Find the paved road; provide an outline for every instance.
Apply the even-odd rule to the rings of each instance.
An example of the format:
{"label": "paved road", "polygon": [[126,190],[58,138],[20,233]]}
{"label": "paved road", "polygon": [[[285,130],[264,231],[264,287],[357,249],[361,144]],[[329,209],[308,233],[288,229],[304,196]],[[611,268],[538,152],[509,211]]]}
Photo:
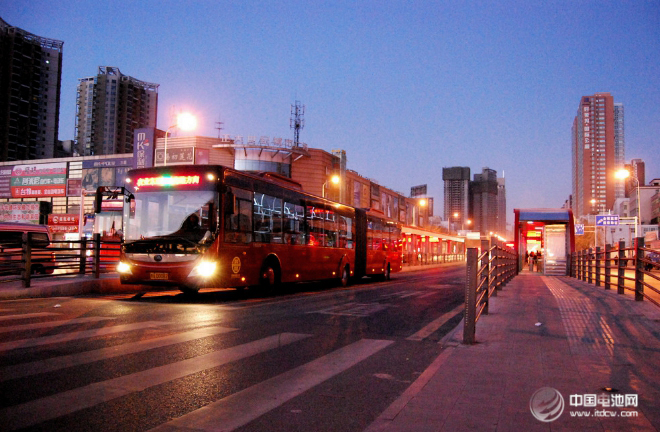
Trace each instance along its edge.
{"label": "paved road", "polygon": [[175,292],[155,292],[142,296],[68,297],[0,302],[0,422],[4,429],[65,430],[176,430],[184,427],[202,430],[290,431],[295,430],[334,431],[361,431],[371,424],[441,353],[439,342],[461,320],[465,269],[461,264],[421,272],[397,274],[392,281],[378,283],[364,282],[342,290],[320,284],[298,284],[276,295],[217,290],[191,298]]}

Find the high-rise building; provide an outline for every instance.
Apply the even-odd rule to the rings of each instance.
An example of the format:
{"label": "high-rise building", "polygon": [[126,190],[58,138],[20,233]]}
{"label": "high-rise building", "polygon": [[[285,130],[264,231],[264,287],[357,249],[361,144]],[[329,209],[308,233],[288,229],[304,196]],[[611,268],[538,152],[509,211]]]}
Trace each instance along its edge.
{"label": "high-rise building", "polygon": [[625,196],[628,197],[635,193],[635,190],[639,184],[639,186],[645,186],[645,164],[644,160],[640,159],[632,159],[629,164],[625,164],[625,169],[629,171],[630,175],[625,181]]}
{"label": "high-rise building", "polygon": [[129,153],[133,152],[133,135],[134,129],[156,127],[157,118],[158,84],[141,81],[121,73],[118,67],[100,66],[97,76],[79,79],[76,101],[77,108],[75,150],[78,155],[96,155]]}
{"label": "high-rise building", "polygon": [[444,194],[444,219],[465,228],[469,217],[469,193],[470,171],[470,167],[451,167],[447,168],[443,168]]}
{"label": "high-rise building", "polygon": [[470,184],[470,199],[471,209],[470,213],[473,218],[473,229],[481,232],[482,236],[498,231],[498,186],[497,171],[487,168],[482,168],[482,174],[474,174],[474,179]]}
{"label": "high-rise building", "polygon": [[56,157],[58,132],[63,41],[38,36],[24,30],[10,25],[0,18],[0,161],[27,160]]}
{"label": "high-rise building", "polygon": [[572,170],[574,209],[574,214],[577,218],[591,214],[597,214],[613,207],[616,197],[623,197],[623,188],[620,181],[615,178],[614,173],[623,167],[625,155],[625,151],[623,105],[614,103],[610,93],[597,93],[591,96],[582,96],[577,114],[574,120],[572,130]]}
{"label": "high-rise building", "polygon": [[500,176],[497,180],[498,187],[497,200],[497,233],[502,236],[506,236],[507,232],[506,205],[506,195],[505,178]]}

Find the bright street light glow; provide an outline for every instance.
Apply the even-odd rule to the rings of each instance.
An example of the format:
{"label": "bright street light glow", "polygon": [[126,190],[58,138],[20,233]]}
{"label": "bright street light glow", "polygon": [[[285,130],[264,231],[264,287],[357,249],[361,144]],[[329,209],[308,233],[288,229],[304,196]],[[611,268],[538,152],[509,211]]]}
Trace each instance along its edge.
{"label": "bright street light glow", "polygon": [[197,125],[197,120],[192,114],[188,113],[180,113],[177,118],[177,124],[176,126],[182,130],[187,131],[195,129]]}
{"label": "bright street light glow", "polygon": [[338,184],[340,181],[340,177],[337,175],[333,175],[331,178],[331,182],[334,184]]}
{"label": "bright street light glow", "polygon": [[615,177],[619,179],[625,179],[629,177],[630,176],[630,172],[629,171],[625,169],[622,169],[615,172]]}

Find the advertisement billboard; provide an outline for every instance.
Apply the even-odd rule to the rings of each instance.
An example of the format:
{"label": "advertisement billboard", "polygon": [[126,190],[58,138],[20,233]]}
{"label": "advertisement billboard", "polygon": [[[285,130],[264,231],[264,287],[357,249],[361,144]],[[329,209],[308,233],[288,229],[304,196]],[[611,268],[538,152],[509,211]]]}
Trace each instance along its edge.
{"label": "advertisement billboard", "polygon": [[67,173],[66,162],[60,163],[35,164],[27,165],[14,165],[11,178],[11,193],[13,198],[45,197],[66,196],[66,177]]}

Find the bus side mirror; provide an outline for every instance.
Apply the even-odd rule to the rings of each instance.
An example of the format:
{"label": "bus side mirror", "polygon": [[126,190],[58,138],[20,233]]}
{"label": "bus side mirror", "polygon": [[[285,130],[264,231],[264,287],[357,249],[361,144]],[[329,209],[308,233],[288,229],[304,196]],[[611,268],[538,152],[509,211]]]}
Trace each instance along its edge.
{"label": "bus side mirror", "polygon": [[98,187],[95,194],[94,207],[94,212],[97,213],[101,213],[102,211],[102,204],[103,192],[105,191],[105,187],[101,186],[99,187]]}

